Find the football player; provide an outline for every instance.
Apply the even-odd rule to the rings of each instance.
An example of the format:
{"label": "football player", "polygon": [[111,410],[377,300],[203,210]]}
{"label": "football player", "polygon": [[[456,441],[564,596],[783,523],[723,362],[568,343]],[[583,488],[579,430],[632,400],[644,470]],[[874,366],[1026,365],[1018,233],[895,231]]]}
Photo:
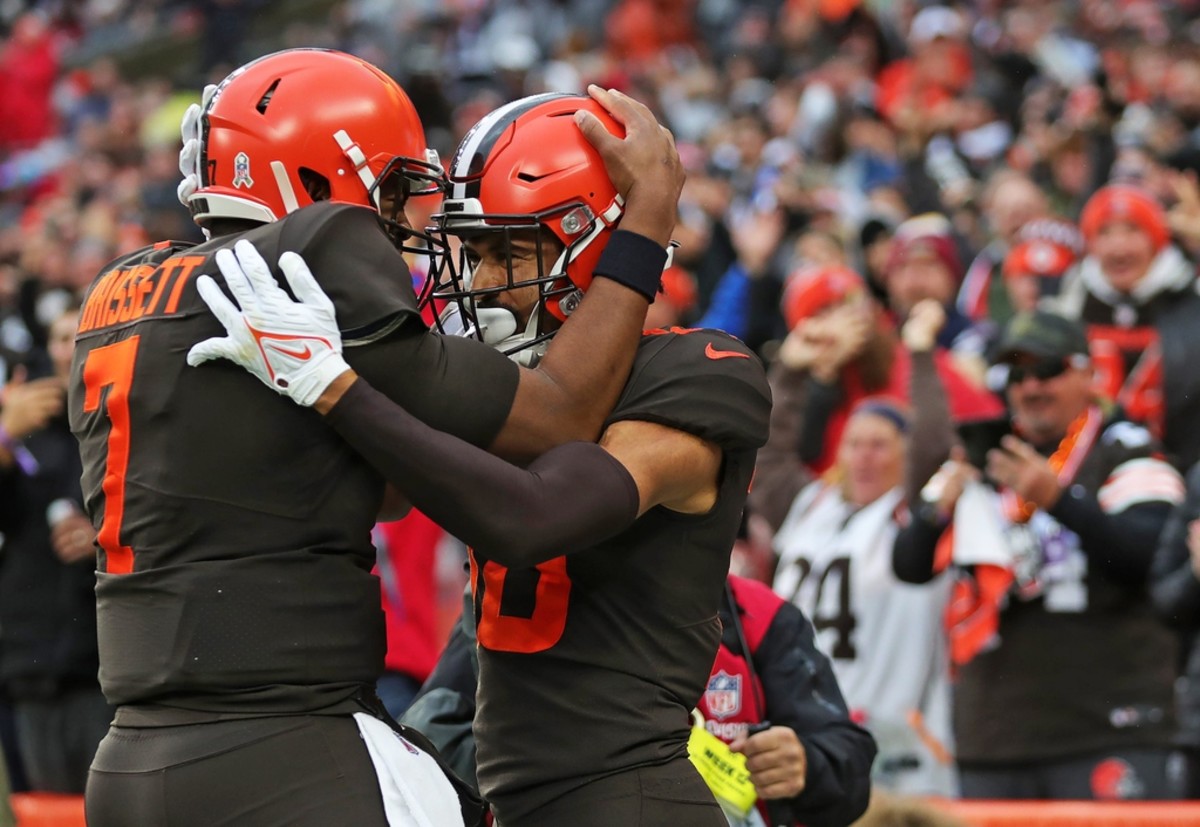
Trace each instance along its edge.
{"label": "football player", "polygon": [[[348,364],[414,414],[479,447],[526,458],[567,440],[594,439],[623,386],[640,337],[642,319],[663,268],[682,175],[671,137],[642,106],[619,94],[595,93],[614,117],[582,123],[622,186],[605,221],[623,220],[603,259],[594,261],[593,297],[583,302],[536,370],[523,370],[479,342],[436,335],[425,326],[399,244],[429,251],[433,241],[409,228],[403,211],[408,195],[440,191],[444,177],[407,95],[386,74],[360,59],[330,50],[296,49],[269,55],[236,70],[185,116],[180,195],[212,240],[194,247],[163,241],[106,266],[88,290],[78,330],[69,407],[84,462],[83,489],[100,547],[97,590],[101,684],[117,716],[94,761],[87,794],[89,824],[367,825],[463,822],[451,787],[423,754],[389,730],[372,690],[383,664],[384,632],[369,534],[383,499],[382,478],[311,412],[262,393],[253,379],[231,364],[187,368],[188,349],[221,330],[197,291],[197,274],[217,271],[213,255],[242,238],[275,258],[285,251],[301,252],[336,309]],[[312,357],[307,339],[259,332],[255,341],[276,358],[317,368],[314,380],[294,380],[288,392],[304,398],[341,370]]]}
{"label": "football player", "polygon": [[[576,441],[553,449],[522,468],[426,425],[376,391],[342,360],[333,308],[295,255],[281,261],[298,303],[278,286],[249,246],[240,242],[237,255],[222,253],[219,262],[240,308],[205,278],[200,289],[230,335],[196,347],[201,358],[228,357],[300,403],[313,396],[326,421],[422,510],[469,545],[481,674],[476,729],[479,784],[501,825],[725,825],[725,817],[688,758],[689,714],[704,691],[721,635],[718,609],[757,449],[765,440],[771,400],[762,366],[746,345],[720,332],[682,329],[646,331],[628,381],[597,442]],[[488,114],[464,139],[449,170],[450,188],[438,226],[461,241],[466,267],[451,268],[435,296],[449,303],[441,318],[531,363],[557,344],[560,326],[583,296],[595,300],[590,267],[609,253],[616,239],[606,217],[617,191],[604,166],[574,124],[580,110],[608,119],[588,97],[545,95],[522,99]],[[254,344],[257,330],[301,336],[316,358],[337,366],[336,378],[316,380]],[[303,399],[292,392],[297,383],[311,389]]]}

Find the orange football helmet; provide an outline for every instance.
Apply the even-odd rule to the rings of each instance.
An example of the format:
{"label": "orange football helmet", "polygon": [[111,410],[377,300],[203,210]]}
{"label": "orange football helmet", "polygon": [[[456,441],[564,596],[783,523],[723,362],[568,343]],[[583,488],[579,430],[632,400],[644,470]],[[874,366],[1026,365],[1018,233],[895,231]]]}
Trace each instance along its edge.
{"label": "orange football helmet", "polygon": [[[603,161],[575,123],[573,113],[582,108],[594,114],[613,134],[624,137],[624,127],[591,98],[576,95],[542,94],[521,99],[494,110],[478,122],[463,139],[448,170],[448,185],[441,212],[433,216],[436,232],[461,239],[491,233],[538,230],[539,246],[548,235],[560,241],[563,250],[548,271],[538,255],[538,277],[514,282],[511,253],[508,259],[508,285],[486,289],[473,289],[466,255],[445,256],[433,281],[433,301],[446,304],[438,320],[442,331],[473,335],[510,354],[522,352],[517,358],[528,364],[537,359],[557,325],[546,325],[547,315],[562,322],[572,312],[591,283],[593,271],[623,212],[623,201],[608,176]],[[512,320],[489,319],[493,311],[480,301],[487,296],[531,284],[540,285],[540,299],[524,331],[516,330]]]}
{"label": "orange football helmet", "polygon": [[[198,151],[194,150],[197,187],[183,195],[197,224],[205,228],[212,220],[225,218],[270,222],[321,199],[374,207],[391,225],[391,234],[409,235],[401,217],[406,196],[440,191],[445,180],[436,153],[426,147],[423,128],[413,104],[399,85],[382,71],[360,58],[333,50],[297,48],[266,55],[235,70],[206,97],[191,125],[198,139]],[[189,120],[184,118],[185,148],[188,140]]]}

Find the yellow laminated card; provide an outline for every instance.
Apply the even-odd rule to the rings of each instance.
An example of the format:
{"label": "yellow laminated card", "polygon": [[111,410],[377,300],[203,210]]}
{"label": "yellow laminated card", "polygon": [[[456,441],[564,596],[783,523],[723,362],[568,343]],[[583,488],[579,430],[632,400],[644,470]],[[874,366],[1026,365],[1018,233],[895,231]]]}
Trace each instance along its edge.
{"label": "yellow laminated card", "polygon": [[698,714],[693,712],[693,725],[688,744],[689,757],[722,807],[729,809],[742,816],[747,815],[754,806],[757,796],[745,763],[745,756],[734,752],[720,739],[708,732]]}

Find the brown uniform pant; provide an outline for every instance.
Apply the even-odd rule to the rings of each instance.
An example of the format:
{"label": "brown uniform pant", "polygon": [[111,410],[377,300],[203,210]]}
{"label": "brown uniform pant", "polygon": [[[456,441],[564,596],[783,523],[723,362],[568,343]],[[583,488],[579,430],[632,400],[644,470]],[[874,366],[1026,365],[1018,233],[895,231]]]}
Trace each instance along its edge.
{"label": "brown uniform pant", "polygon": [[89,827],[221,827],[225,825],[244,827],[327,827],[331,825],[388,826],[375,771],[354,719],[348,716],[297,716],[265,718],[154,728],[112,727],[101,743],[89,773],[86,795],[86,814]]}
{"label": "brown uniform pant", "polygon": [[563,795],[532,813],[519,818],[505,819],[501,807],[497,812],[496,827],[609,827],[616,825],[626,827],[728,827],[728,822],[705,783],[690,762],[685,758],[665,765],[639,768],[596,780]]}

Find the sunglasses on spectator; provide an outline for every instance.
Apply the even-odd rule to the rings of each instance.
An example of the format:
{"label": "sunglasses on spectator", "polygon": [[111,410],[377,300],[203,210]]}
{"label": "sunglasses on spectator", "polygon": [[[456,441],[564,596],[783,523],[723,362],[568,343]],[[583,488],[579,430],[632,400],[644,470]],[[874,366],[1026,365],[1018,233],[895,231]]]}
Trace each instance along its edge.
{"label": "sunglasses on spectator", "polygon": [[1048,381],[1060,376],[1072,367],[1081,367],[1086,365],[1087,357],[1078,354],[1068,357],[1062,358],[1042,359],[1034,362],[1009,364],[1006,382],[1009,386],[1022,383],[1026,378],[1032,377],[1040,381]]}

